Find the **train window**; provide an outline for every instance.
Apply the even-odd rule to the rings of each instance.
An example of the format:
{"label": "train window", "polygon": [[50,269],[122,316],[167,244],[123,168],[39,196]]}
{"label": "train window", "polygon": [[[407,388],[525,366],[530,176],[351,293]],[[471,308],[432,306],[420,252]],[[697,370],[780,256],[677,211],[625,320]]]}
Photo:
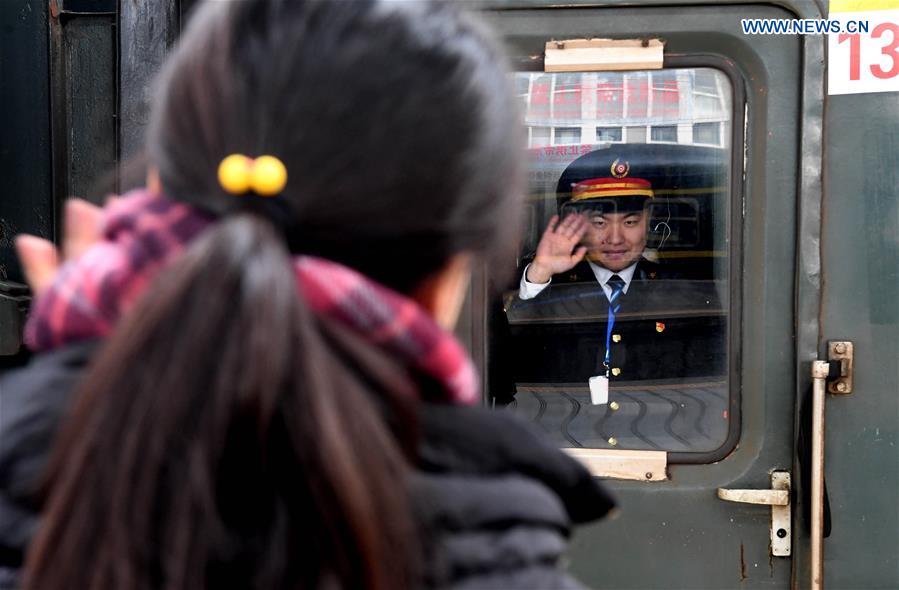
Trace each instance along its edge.
{"label": "train window", "polygon": [[[521,246],[515,280],[503,294],[501,310],[492,324],[489,392],[496,404],[538,423],[560,446],[604,449],[655,450],[685,453],[708,453],[721,447],[728,438],[728,382],[730,177],[732,113],[732,86],[726,75],[712,68],[680,68],[649,72],[515,73],[529,131],[529,174],[528,226]],[[550,222],[555,214],[563,220],[556,227]]]}

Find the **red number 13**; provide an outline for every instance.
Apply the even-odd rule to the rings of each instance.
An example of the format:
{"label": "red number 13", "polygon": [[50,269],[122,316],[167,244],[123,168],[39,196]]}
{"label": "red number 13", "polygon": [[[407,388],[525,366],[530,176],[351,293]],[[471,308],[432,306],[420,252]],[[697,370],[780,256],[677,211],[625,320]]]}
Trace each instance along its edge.
{"label": "red number 13", "polygon": [[[880,79],[886,79],[894,77],[899,73],[899,25],[891,22],[885,22],[876,26],[871,33],[871,39],[878,39],[887,31],[891,33],[892,39],[890,43],[881,49],[881,53],[889,57],[892,63],[890,70],[884,70],[878,63],[870,66],[871,74]],[[838,39],[839,44],[849,39],[850,43],[849,51],[850,81],[856,81],[860,79],[861,42],[859,34],[841,33]]]}
{"label": "red number 13", "polygon": [[874,76],[881,79],[892,78],[899,72],[899,40],[899,25],[891,22],[884,22],[875,27],[871,34],[871,38],[880,38],[886,30],[892,34],[892,42],[881,50],[882,54],[886,55],[891,59],[892,65],[891,69],[887,71],[883,70],[879,64],[872,65],[870,69]]}
{"label": "red number 13", "polygon": [[853,34],[843,33],[839,35],[838,42],[839,44],[848,39],[850,42],[850,81],[856,81],[860,79],[860,34]]}

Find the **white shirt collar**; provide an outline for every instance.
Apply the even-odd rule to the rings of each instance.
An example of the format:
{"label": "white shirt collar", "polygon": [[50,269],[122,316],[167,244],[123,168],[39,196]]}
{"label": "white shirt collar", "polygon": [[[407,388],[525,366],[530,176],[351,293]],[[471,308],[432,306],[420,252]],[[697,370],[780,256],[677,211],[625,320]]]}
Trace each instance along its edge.
{"label": "white shirt collar", "polygon": [[636,269],[637,262],[636,262],[622,270],[617,272],[612,271],[606,268],[596,264],[588,260],[588,263],[592,270],[597,280],[602,286],[608,297],[611,295],[611,287],[607,286],[607,283],[612,276],[617,274],[624,282],[623,292],[626,294]]}

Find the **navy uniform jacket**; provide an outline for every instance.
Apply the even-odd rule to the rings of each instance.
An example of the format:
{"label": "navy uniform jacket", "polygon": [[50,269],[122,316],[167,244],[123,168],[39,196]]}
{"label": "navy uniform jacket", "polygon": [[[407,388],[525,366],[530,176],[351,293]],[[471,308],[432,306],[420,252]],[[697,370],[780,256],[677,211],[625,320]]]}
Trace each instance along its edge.
{"label": "navy uniform jacket", "polygon": [[[660,265],[641,258],[626,294],[620,297],[621,308],[616,315],[610,340],[610,377],[612,381],[634,381],[700,378],[725,375],[726,370],[726,311],[721,304],[715,281],[687,281],[671,277]],[[583,261],[569,272],[554,276],[551,285],[533,299],[520,300],[515,292],[506,297],[504,307],[509,325],[507,359],[512,381],[519,384],[564,383],[586,384],[590,376],[607,374],[603,364],[610,303],[587,262]]]}

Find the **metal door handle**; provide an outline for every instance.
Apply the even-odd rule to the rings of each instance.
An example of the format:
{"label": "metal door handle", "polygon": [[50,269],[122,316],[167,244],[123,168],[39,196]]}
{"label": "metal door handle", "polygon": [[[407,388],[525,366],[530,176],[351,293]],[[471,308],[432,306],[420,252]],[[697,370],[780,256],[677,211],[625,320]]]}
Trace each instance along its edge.
{"label": "metal door handle", "polygon": [[727,501],[771,506],[770,547],[772,556],[791,556],[791,517],[790,496],[791,482],[790,473],[786,471],[772,471],[771,476],[771,489],[732,489],[718,488],[717,494],[720,499]]}
{"label": "metal door handle", "polygon": [[763,490],[749,489],[730,489],[718,488],[717,494],[720,499],[732,502],[778,506],[789,506],[789,491],[780,489],[767,489]]}
{"label": "metal door handle", "polygon": [[824,494],[825,407],[826,399],[825,390],[830,386],[832,393],[847,394],[852,392],[852,383],[854,350],[853,343],[849,341],[829,341],[828,346],[828,361],[813,361],[811,371],[813,388],[812,411],[812,449],[811,472],[812,476],[810,506],[811,526],[810,549],[810,589],[815,590],[822,590],[824,574],[823,564]]}

